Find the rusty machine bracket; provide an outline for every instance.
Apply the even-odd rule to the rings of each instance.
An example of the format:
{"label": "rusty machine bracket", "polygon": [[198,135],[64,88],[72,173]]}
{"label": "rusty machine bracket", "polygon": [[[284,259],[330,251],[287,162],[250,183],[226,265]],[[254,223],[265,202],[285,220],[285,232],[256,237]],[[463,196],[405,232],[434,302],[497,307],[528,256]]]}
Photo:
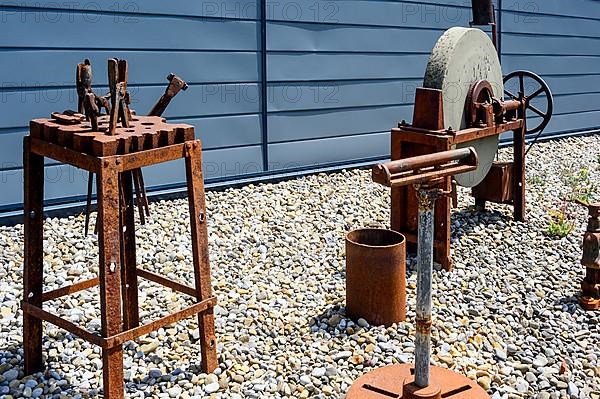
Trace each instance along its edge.
{"label": "rusty machine bracket", "polygon": [[414,399],[478,399],[489,398],[485,391],[474,382],[462,375],[446,369],[430,366],[430,357],[432,318],[432,281],[433,277],[434,213],[436,200],[449,197],[450,191],[445,189],[444,182],[447,177],[476,170],[478,163],[478,158],[474,148],[463,148],[399,160],[377,165],[372,170],[374,181],[389,187],[401,187],[414,185],[418,207],[417,289],[416,314],[415,364],[393,365],[378,369],[364,375],[354,382],[347,395],[347,399],[376,399],[391,398]]}
{"label": "rusty machine bracket", "polygon": [[583,241],[583,256],[580,264],[586,267],[586,275],[581,284],[582,294],[580,298],[580,303],[583,308],[587,310],[595,310],[600,309],[600,203],[586,203],[578,200],[578,203],[586,207],[589,213],[589,218],[586,232]]}

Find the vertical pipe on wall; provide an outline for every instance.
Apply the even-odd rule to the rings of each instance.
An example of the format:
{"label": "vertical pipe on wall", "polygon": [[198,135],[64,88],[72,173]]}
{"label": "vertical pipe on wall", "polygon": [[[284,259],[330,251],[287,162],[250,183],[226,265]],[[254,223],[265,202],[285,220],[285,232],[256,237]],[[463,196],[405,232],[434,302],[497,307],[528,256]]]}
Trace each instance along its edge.
{"label": "vertical pipe on wall", "polygon": [[500,62],[502,65],[502,17],[503,13],[502,8],[502,0],[497,0],[497,50],[500,58]]}
{"label": "vertical pipe on wall", "polygon": [[261,92],[261,107],[260,111],[261,119],[261,134],[262,139],[261,144],[263,167],[263,171],[269,171],[268,146],[268,116],[267,112],[268,108],[268,99],[267,70],[267,16],[267,0],[256,0],[260,2],[260,48]]}

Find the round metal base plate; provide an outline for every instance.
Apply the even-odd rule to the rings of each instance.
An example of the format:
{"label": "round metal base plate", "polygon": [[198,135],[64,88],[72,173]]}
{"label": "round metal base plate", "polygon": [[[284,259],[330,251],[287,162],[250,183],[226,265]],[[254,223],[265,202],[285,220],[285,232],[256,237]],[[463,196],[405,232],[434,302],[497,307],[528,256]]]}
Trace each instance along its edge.
{"label": "round metal base plate", "polygon": [[362,376],[353,383],[346,397],[348,399],[390,399],[394,398],[401,399],[430,399],[441,398],[448,399],[489,399],[490,397],[477,383],[462,375],[447,369],[433,366],[430,369],[430,386],[423,389],[415,389],[411,384],[414,380],[414,365],[410,364],[385,366]]}

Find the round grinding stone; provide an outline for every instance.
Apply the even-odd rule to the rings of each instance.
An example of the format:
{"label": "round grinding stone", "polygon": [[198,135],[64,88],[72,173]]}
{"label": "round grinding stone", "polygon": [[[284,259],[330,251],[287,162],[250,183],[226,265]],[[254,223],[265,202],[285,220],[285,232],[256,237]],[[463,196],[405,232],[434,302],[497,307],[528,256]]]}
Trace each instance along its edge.
{"label": "round grinding stone", "polygon": [[[482,30],[470,28],[454,27],[446,31],[437,42],[429,59],[424,79],[424,87],[442,90],[445,129],[451,127],[455,130],[466,129],[465,106],[466,99],[471,84],[479,80],[485,79],[490,83],[496,98],[504,98],[503,77],[497,52],[490,38]],[[498,135],[460,144],[455,147],[474,147],[479,157],[479,165],[477,170],[455,176],[457,183],[465,187],[472,187],[480,183],[489,171],[498,148]]]}

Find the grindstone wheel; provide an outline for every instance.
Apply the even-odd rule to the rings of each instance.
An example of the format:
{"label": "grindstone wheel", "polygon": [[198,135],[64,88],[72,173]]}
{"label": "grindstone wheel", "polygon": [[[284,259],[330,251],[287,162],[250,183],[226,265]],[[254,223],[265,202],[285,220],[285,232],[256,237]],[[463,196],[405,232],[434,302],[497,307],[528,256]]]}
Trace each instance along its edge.
{"label": "grindstone wheel", "polygon": [[[477,81],[484,80],[490,82],[495,98],[503,98],[504,92],[503,77],[497,52],[490,38],[482,30],[470,28],[454,27],[445,32],[437,42],[433,49],[427,65],[423,87],[442,90],[443,99],[444,126],[456,130],[467,128],[465,104],[471,85]],[[479,167],[474,171],[455,176],[457,183],[465,187],[472,187],[480,183],[488,173],[498,149],[499,136],[496,135],[458,145],[455,147],[474,147],[479,157]]]}

